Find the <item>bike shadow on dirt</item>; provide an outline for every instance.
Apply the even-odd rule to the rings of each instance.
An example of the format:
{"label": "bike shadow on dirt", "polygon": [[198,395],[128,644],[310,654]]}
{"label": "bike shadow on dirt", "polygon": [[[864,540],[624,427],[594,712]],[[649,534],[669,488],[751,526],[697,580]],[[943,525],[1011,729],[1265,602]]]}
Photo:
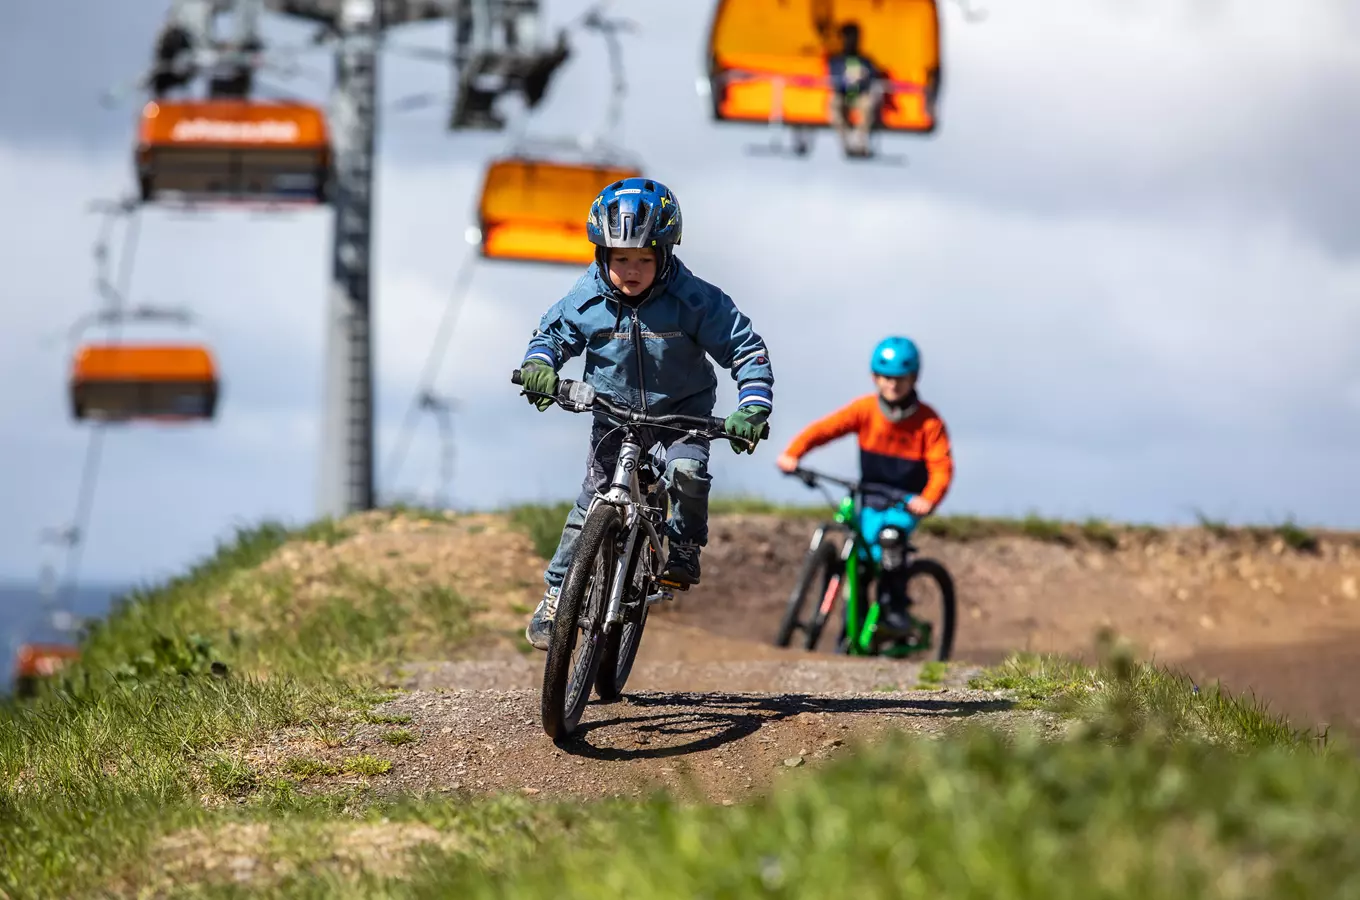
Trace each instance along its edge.
{"label": "bike shadow on dirt", "polygon": [[[1009,700],[955,700],[914,697],[906,698],[827,697],[810,694],[757,695],[720,693],[643,693],[627,696],[622,703],[592,703],[589,708],[621,708],[621,715],[582,723],[572,737],[558,745],[565,753],[605,761],[619,761],[668,758],[711,750],[753,735],[766,725],[806,713],[859,714],[893,717],[961,718],[1014,708]],[[624,727],[641,736],[666,741],[664,745],[629,748],[596,745],[589,738],[594,731]],[[695,739],[679,744],[670,742],[683,735],[696,735]]]}

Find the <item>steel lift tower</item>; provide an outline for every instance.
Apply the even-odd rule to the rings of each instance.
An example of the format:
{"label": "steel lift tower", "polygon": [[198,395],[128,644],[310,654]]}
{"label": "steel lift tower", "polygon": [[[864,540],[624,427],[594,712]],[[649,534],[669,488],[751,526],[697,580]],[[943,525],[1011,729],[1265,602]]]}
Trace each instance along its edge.
{"label": "steel lift tower", "polygon": [[[450,20],[457,36],[458,52],[446,58],[460,71],[451,131],[479,127],[497,130],[503,125],[491,115],[485,122],[465,110],[471,96],[483,107],[502,94],[518,90],[536,104],[553,70],[565,57],[565,47],[538,47],[530,26],[539,14],[540,0],[263,0],[266,7],[280,14],[320,24],[337,45],[330,114],[334,158],[332,275],[326,311],[325,390],[318,514],[337,516],[374,507],[373,374],[370,326],[372,203],[379,43],[385,30],[400,24]],[[487,93],[470,88],[473,79],[492,72],[502,74],[501,82]],[[516,37],[508,47],[497,46],[490,31],[495,26]],[[473,53],[489,72],[456,63],[466,53]],[[261,0],[225,0],[246,7]],[[469,23],[481,26],[468,35]]]}
{"label": "steel lift tower", "polygon": [[320,24],[337,42],[330,114],[334,152],[332,269],[326,309],[325,388],[318,501],[319,515],[337,516],[374,507],[373,372],[371,341],[371,256],[378,50],[382,30],[401,24],[449,18],[452,0],[264,0],[267,6],[278,13]]}
{"label": "steel lift tower", "polygon": [[[336,517],[375,506],[373,369],[371,331],[371,266],[378,57],[385,30],[408,23],[448,20],[455,49],[429,57],[450,64],[457,72],[449,130],[500,130],[505,126],[491,106],[504,93],[521,92],[531,108],[541,99],[551,75],[568,55],[564,40],[542,47],[537,40],[541,0],[170,0],[170,15],[156,46],[157,67],[145,84],[157,97],[209,73],[209,96],[248,98],[255,68],[266,62],[257,24],[265,10],[322,26],[314,41],[335,45],[335,70],[328,119],[333,157],[329,196],[334,216],[331,276],[326,306],[325,390],[319,474],[318,514]],[[215,36],[216,18],[226,12],[234,18],[232,38],[223,42]]]}

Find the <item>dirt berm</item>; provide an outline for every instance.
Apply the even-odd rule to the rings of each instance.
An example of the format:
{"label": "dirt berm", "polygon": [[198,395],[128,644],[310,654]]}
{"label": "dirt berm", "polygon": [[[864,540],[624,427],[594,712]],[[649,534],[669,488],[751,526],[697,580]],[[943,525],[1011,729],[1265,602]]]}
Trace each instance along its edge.
{"label": "dirt berm", "polygon": [[1301,724],[1360,732],[1360,699],[1350,687],[1360,681],[1360,536],[1321,533],[1301,542],[1298,533],[1261,530],[1089,528],[1018,523],[960,526],[917,537],[919,553],[943,561],[956,579],[961,613],[954,666],[943,683],[920,684],[920,666],[775,648],[770,644],[815,521],[784,515],[714,515],[700,586],[655,609],[624,701],[588,707],[583,736],[569,746],[555,747],[538,725],[538,688],[544,657],[523,643],[522,626],[541,590],[542,562],[528,537],[501,515],[477,514],[430,521],[370,512],[343,523],[353,533],[339,541],[287,545],[265,567],[290,573],[299,592],[322,591],[337,565],[382,578],[391,587],[437,582],[475,601],[490,637],[477,640],[461,660],[405,661],[394,677],[407,690],[380,711],[409,720],[416,741],[392,747],[381,738],[390,726],[365,724],[327,748],[303,731],[281,733],[252,753],[267,768],[300,752],[340,758],[368,752],[394,763],[385,784],[398,788],[483,792],[510,788],[544,796],[636,793],[658,783],[719,800],[734,800],[779,772],[813,763],[887,727],[934,731],[966,718],[1004,726],[1022,713],[992,694],[965,688],[973,665],[993,663],[1022,648],[1089,657],[1097,629],[1110,626],[1151,657],[1183,667],[1198,679],[1219,679],[1234,693],[1252,692]]}

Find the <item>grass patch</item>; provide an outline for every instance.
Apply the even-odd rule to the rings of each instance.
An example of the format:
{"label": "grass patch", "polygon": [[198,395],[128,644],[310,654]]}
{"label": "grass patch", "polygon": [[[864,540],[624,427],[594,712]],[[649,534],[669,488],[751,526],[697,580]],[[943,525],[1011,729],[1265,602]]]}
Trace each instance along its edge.
{"label": "grass patch", "polygon": [[922,521],[918,527],[919,532],[954,541],[965,542],[992,537],[1005,533],[1004,523],[1000,520],[968,515],[955,515],[951,516],[931,516]]}
{"label": "grass patch", "polygon": [[1309,553],[1318,553],[1320,549],[1318,539],[1310,532],[1298,526],[1292,520],[1288,520],[1274,529],[1276,535],[1282,539],[1287,547],[1298,552]]}
{"label": "grass patch", "polygon": [[219,793],[228,797],[236,797],[244,795],[253,790],[258,784],[258,776],[244,760],[229,756],[218,754],[207,764],[207,776],[210,784]]}
{"label": "grass patch", "polygon": [[767,896],[809,898],[837,896],[972,897],[1142,897],[1339,896],[1355,889],[1360,837],[1352,826],[1360,809],[1360,779],[1353,765],[1278,749],[1248,756],[1231,755],[1198,743],[1169,743],[1146,737],[1117,745],[1082,737],[1057,742],[978,731],[937,742],[896,737],[852,760],[832,765],[798,787],[744,807],[681,806],[664,801],[614,814],[596,835],[552,832],[529,860],[489,872],[432,857],[411,891],[465,897],[582,898],[599,896],[601,872],[613,892],[644,898]]}
{"label": "grass patch", "polygon": [[770,515],[796,519],[830,519],[834,514],[834,510],[826,503],[808,504],[790,504],[776,503],[754,496],[729,495],[712,497],[709,505],[710,515]]}
{"label": "grass patch", "polygon": [[1118,548],[1119,542],[1118,534],[1106,521],[1095,518],[1090,518],[1081,525],[1081,535],[1089,542],[1108,550],[1114,550]]}
{"label": "grass patch", "polygon": [[416,738],[413,732],[408,729],[395,729],[384,733],[381,737],[382,740],[392,746],[398,746],[414,742]]}
{"label": "grass patch", "polygon": [[282,767],[285,772],[296,777],[304,779],[338,774],[340,770],[337,766],[311,757],[298,756],[289,758]]}
{"label": "grass patch", "polygon": [[[278,807],[297,805],[295,786],[289,779],[256,770],[237,751],[283,728],[303,726],[332,747],[384,695],[374,689],[374,673],[406,652],[453,649],[474,635],[468,602],[440,588],[395,592],[351,573],[340,572],[324,597],[303,603],[283,578],[267,578],[256,569],[289,539],[337,543],[350,533],[342,525],[326,521],[295,532],[273,523],[239,531],[212,556],[159,588],[134,591],[117,601],[107,619],[92,625],[82,639],[82,659],[42,684],[37,698],[0,700],[0,896],[74,896],[93,886],[130,859],[143,858],[160,833],[205,820],[204,797]],[[331,771],[304,761],[286,763],[284,775],[308,779]],[[375,759],[355,764],[375,773],[391,764]]]}
{"label": "grass patch", "polygon": [[1202,511],[1196,510],[1194,514],[1198,525],[1218,539],[1226,539],[1230,537],[1233,530],[1222,520],[1213,519]]}
{"label": "grass patch", "polygon": [[575,501],[564,501],[554,504],[530,504],[513,506],[508,511],[510,524],[526,533],[533,544],[536,553],[545,560],[551,559],[559,541],[566,518]]}
{"label": "grass patch", "polygon": [[1293,727],[1284,716],[1271,713],[1257,701],[1235,697],[1216,684],[1202,687],[1182,672],[1134,659],[1128,645],[1107,632],[1101,634],[1097,649],[1101,661],[1094,669],[1064,658],[1030,653],[1016,654],[997,667],[970,679],[969,687],[1012,692],[1020,707],[1049,710],[1072,720],[1110,729],[1112,721],[1126,732],[1157,732],[1179,741],[1195,741],[1242,750],[1274,747],[1326,746],[1328,735]]}
{"label": "grass patch", "polygon": [[1034,540],[1042,542],[1053,543],[1069,546],[1074,543],[1064,524],[1060,521],[1042,518],[1034,514],[1029,514],[1018,523],[1019,530],[1021,534]]}
{"label": "grass patch", "polygon": [[373,776],[384,774],[390,771],[392,767],[392,763],[369,754],[362,754],[344,759],[342,766],[342,771],[360,775]]}
{"label": "grass patch", "polygon": [[917,690],[932,690],[942,688],[948,672],[949,663],[945,661],[932,660],[924,663],[918,676]]}

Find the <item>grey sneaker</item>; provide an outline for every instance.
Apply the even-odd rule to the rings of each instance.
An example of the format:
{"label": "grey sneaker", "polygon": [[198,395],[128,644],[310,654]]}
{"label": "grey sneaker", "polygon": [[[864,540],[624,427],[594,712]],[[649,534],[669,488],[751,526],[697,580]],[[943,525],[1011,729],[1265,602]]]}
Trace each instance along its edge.
{"label": "grey sneaker", "polygon": [[534,648],[544,651],[548,650],[551,641],[552,631],[558,604],[559,588],[548,588],[532,615],[525,632],[526,639]]}

